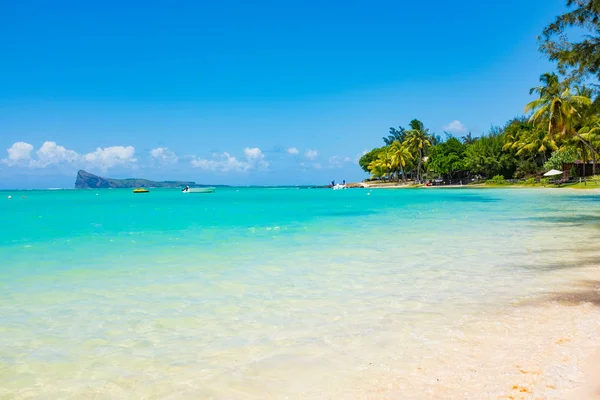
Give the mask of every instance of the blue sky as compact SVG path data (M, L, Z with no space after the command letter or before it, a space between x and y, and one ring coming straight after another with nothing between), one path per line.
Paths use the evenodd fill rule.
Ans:
M529 100L528 89L536 85L540 74L554 68L537 50L536 37L552 18L565 10L565 0L507 0L503 2L462 1L399 2L395 1L303 1L149 2L113 1L93 2L21 0L0 2L0 123L0 188L25 187L71 187L79 167L105 176L192 180L201 183L246 184L324 184L334 179L359 180L367 176L356 165L356 158L365 150L380 145L390 126L407 125L412 118L420 118L432 132L441 133L450 127L458 137L469 130L478 135L520 113Z

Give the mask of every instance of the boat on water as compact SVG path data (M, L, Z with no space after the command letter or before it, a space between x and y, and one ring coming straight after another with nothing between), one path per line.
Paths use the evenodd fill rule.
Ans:
M342 190L347 189L346 185L344 184L337 184L333 186L333 190Z
M183 190L182 188L182 193L213 193L217 190L213 187L207 187L191 188L187 185Z
M148 190L144 188L137 188L133 190L133 193L149 193L149 190Z

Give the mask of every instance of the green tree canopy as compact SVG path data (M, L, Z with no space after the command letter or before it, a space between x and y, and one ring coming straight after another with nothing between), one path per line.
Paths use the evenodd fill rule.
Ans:
M464 160L466 146L454 137L449 137L446 141L430 148L427 165L429 169L439 174L449 176L450 178L457 172L465 169Z
M417 158L416 175L418 181L421 177L421 167L424 156L431 145L429 131L425 128L423 123L417 119L413 119L409 124L411 128L407 133L407 136L405 142L408 148L415 154L413 158Z
M471 132L467 132L469 133L461 138L461 139L463 143L467 145L469 144L473 144L477 139L478 138L473 137Z
M414 158L408 145L395 140L389 148L392 153L393 166L402 172L403 180L406 181L406 170Z
M556 74L545 73L540 78L542 85L532 89L530 93L537 92L540 98L525 105L525 112L532 111L530 122L540 126L547 124L547 142L548 148L556 148L555 137L564 141L577 137L591 152L600 156L600 152L584 139L578 132L585 123L584 116L586 110L592 106L592 100L584 95L571 94L569 80L560 81ZM579 89L580 93L585 94L589 91Z
M512 151L516 153L519 149L520 141L522 137L529 134L534 128L533 124L529 122L527 117L521 116L508 121L504 128L504 143L503 150L508 151Z
M538 93L539 98L529 103L525 107L525 112L533 111L529 120L536 125L547 124L547 130L550 142L557 135L564 136L565 134L569 135L573 133L576 117L580 116L579 111L585 107L591 104L591 100L587 97L575 94L571 94L568 81L560 81L557 75L553 73L543 73L540 78L541 85L531 89L529 94Z
M549 160L544 164L544 169L549 170L553 169L561 171L563 170L563 164L571 164L577 160L577 151L574 147L570 147L560 151L554 151L551 156Z
M545 28L540 39L540 50L552 60L558 63L559 70L564 73L570 70L575 78L580 78L590 75L600 78L600 0L567 0L567 6L571 8L569 12L559 16L549 25ZM579 40L571 42L566 35L568 28L575 28L579 31L584 30L584 35L577 34Z
M389 129L389 136L385 137L382 138L386 146L390 146L393 142L398 141L401 143L405 140L406 136L406 129L400 126L398 129L391 127Z
M379 155L384 151L385 147L380 147L382 148L375 148L363 155L359 160L359 166L366 172L370 173L372 171L369 169L369 165L375 160L378 159Z
M498 175L502 175L506 178L512 177L516 166L516 159L511 153L503 151L504 141L503 133L496 132L473 140L471 144L467 145L465 150L464 167L468 170L474 173L483 175L488 178Z

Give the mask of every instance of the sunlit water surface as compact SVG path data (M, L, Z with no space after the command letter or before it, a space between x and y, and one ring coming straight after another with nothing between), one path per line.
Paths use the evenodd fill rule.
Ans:
M445 352L482 321L493 321L520 304L580 276L597 239L599 194L571 191L539 190L392 190L220 189L214 194L183 195L177 190L153 190L147 194L134 194L129 190L101 190L0 192L0 397L21 398L330 398L367 397L371 386L382 376L403 376ZM469 365L457 354L456 365Z

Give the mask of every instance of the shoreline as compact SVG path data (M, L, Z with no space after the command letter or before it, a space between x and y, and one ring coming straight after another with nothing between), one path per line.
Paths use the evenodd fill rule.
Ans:
M406 394L406 398L426 399L435 398L535 399L594 400L600 399L600 274L595 266L586 268L588 277L595 276L594 280L576 279L558 291L550 291L543 295L517 303L465 328L464 332L452 340L451 350L433 347L431 357L425 357L421 363L410 371L394 375L382 376L363 397L368 399L395 398Z
M519 185L511 184L501 185L481 183L482 184L454 185L441 185L433 186L417 185L409 183L387 183L383 184L357 183L348 184L349 189L359 188L372 189L541 189L539 190L553 189L588 190L600 190L600 185L577 186L573 185L569 186L554 186L532 185Z

